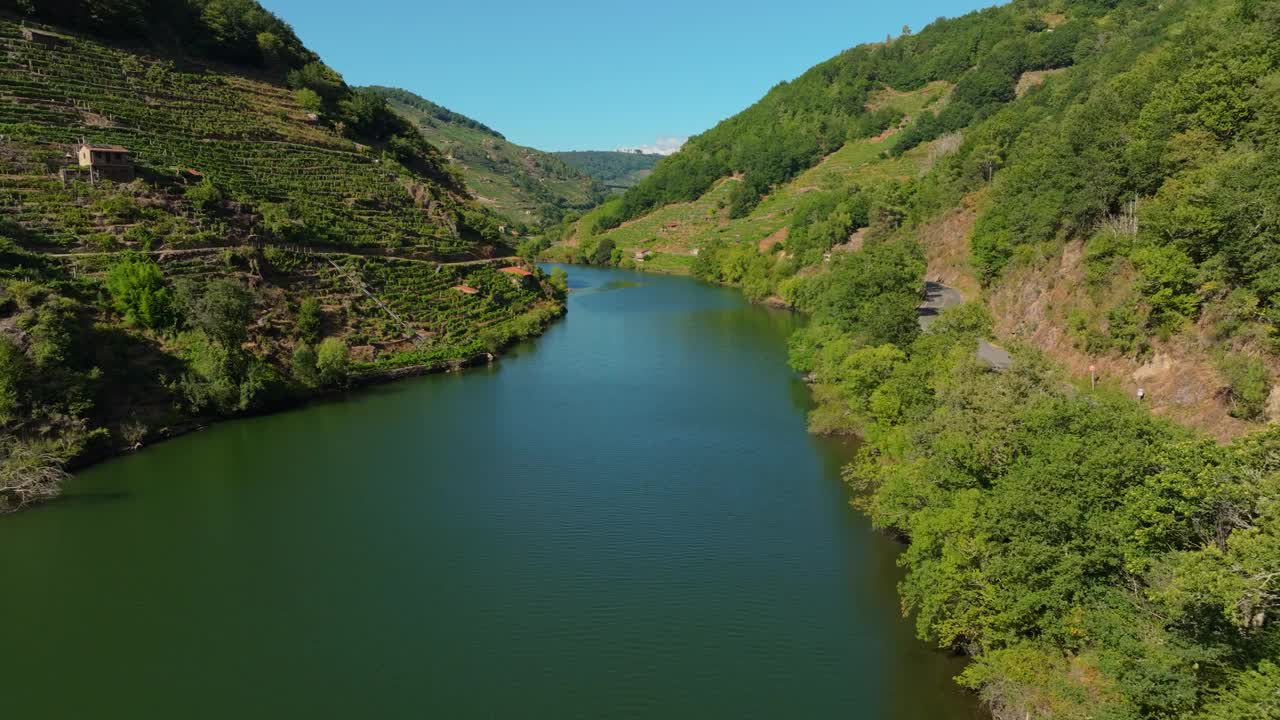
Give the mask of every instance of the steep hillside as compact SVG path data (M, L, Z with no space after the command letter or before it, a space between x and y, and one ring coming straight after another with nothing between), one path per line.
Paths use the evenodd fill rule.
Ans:
M394 88L370 87L368 90L386 99L395 110L411 122L460 169L467 184L479 201L513 223L534 227L559 222L567 212L588 210L604 199L604 189L585 174L563 162L551 154L507 142L501 134L476 121L448 110L410 92Z
M919 33L852 49L770 92L762 101L691 141L637 186L561 230L562 243L551 252L585 261L685 272L812 313L814 321L792 339L792 365L813 382L815 432L862 434L865 456L845 470L860 505L879 525L910 539L901 594L923 637L974 658L960 681L981 692L997 718L1249 718L1274 716L1280 689L1280 515L1280 433L1263 424L1280 418L1277 392L1280 242L1280 3L1119 0L1104 3L1031 0L933 23ZM932 317L918 312L926 279L945 282L973 301ZM1013 366L994 372L978 350L989 339L1013 350Z
M564 151L551 153L567 164L594 178L612 190L626 189L635 185L651 174L653 169L662 156L637 152L605 151Z
M0 20L0 457L0 512L54 495L64 463L111 452L227 415L265 411L357 382L466 362L537 331L563 308L558 295L536 271L500 272L511 254L499 220L472 199L439 152L373 94L353 91L294 38L288 27L252 2L157 3L19 3L23 16ZM77 28L38 26L28 12L77 24ZM138 49L156 37L163 45Z
M696 251L715 242L750 243L785 260L751 286L766 295L781 292L788 274L815 263L828 252L857 249L874 230L874 205L892 201L932 255L950 257L947 269L931 265L929 273L972 288L968 296L989 298L1005 337L1030 341L1080 371L1105 364L1108 381L1133 393L1142 386L1155 409L1225 438L1247 431L1253 423L1280 416L1280 398L1269 379L1280 369L1275 342L1275 295L1269 279L1270 240L1254 248L1230 228L1251 227L1250 239L1270 233L1272 92L1268 52L1239 41L1227 49L1189 44L1183 28L1193 3L1164 7L1124 3L1108 13L1094 7L1012 5L938 23L888 44L856 48L775 89L760 103L696 139L632 191L585 216L566 236L584 257L606 240L624 261L647 249L646 267L688 272ZM1028 274L1065 250L1074 275ZM952 221L944 237L931 232L958 206L971 207L964 228ZM1204 200L1193 188L1226 187L1231 206ZM1055 281L1055 303L1028 302L1046 280ZM813 142L842 133L848 137L832 152L813 152ZM1175 68L1194 75L1180 85L1155 74ZM961 72L951 54L976 48ZM890 85L884 64L895 57L898 82ZM1255 177L1238 188L1224 185L1226 177ZM769 132L780 140L771 150L757 144ZM775 129L764 128L769 116L786 117ZM1123 153L1106 145L1107 137L1126 147ZM1265 20L1265 5L1250 15ZM845 105L825 100L847 96Z
M653 252L645 266L687 272L697 250L719 241L755 245L762 251L769 251L777 244L785 245L792 226L801 218L807 218L823 211L827 202L852 188L868 187L891 180L906 180L920 176L954 142L950 141L921 145L898 156L886 157L909 118L927 107L935 109L945 101L950 85L939 81L909 93L875 93L871 103L902 118L875 137L854 139L789 181L779 184L745 214L736 217L731 208L733 197L745 180L741 175L718 180L709 191L693 201L666 205L614 228L590 233L602 210L585 216L578 226L581 235L610 241L627 252L629 258L637 251ZM799 262L810 266L820 258L821 252ZM850 233L846 233L832 244L842 246ZM793 254L800 249L794 241L788 247Z

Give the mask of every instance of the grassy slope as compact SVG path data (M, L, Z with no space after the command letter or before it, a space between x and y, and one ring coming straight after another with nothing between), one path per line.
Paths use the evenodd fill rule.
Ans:
M160 268L168 286L181 279L231 280L253 292L253 310L245 349L272 369L288 395L312 392L290 380L298 307L304 298L317 298L322 303L324 334L351 345L354 373L447 364L479 355L511 335L526 333L562 307L538 282L520 285L494 267L509 251L481 209L439 164L413 172L376 148L363 146L308 118L290 90L252 71L124 50L69 33L61 48L48 49L24 40L16 23L0 19L0 246L18 265L0 265L0 335L34 358L42 314L57 296L73 300L80 321L61 342L67 365L96 366L88 403L76 406L84 419L43 431L45 437L66 438L57 451L66 456L121 447L127 436L163 434L189 423L194 413L169 381L188 370L177 335L129 326L111 305L104 283L109 269L125 253L146 253ZM130 184L61 182L57 174L77 140L126 145L134 155L139 178ZM216 182L225 197L201 210L186 197L200 176ZM22 438L40 422L32 417L7 420L0 413L0 429ZM480 291L469 296L452 289L462 283Z
M825 191L853 185L867 185L890 178L903 179L916 176L928 168L930 152L929 146L918 147L898 157L881 157L892 146L893 134L888 133L880 137L849 142L817 165L775 189L745 218L729 218L728 203L736 178L723 179L695 202L668 205L601 234L626 250L649 249L655 255L644 263L648 268L668 272L687 272L693 251L716 239L757 244L788 226L790 216L806 193L818 190ZM870 105L900 109L908 119L926 107L936 108L949 87L944 83L934 83L919 90L903 93L888 91L878 93ZM582 235L595 216L590 212L575 225L575 232Z
M419 108L391 98L392 107L416 125L422 134L461 169L468 185L482 203L509 220L526 225L538 225L548 219L557 219L565 211L590 209L603 197L603 190L589 177L550 154L509 142L498 135L467 124L440 120Z

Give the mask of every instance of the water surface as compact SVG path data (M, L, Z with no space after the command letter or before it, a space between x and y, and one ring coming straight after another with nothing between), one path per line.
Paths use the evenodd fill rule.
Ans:
M917 641L897 610L895 548L851 508L837 472L852 448L806 434L807 391L786 366L785 337L799 320L787 313L746 304L736 292L676 278L571 267L570 314L534 343L522 346L489 369L409 380L285 414L224 424L90 469L72 481L66 501L0 520L0 700L9 718L606 718L977 718L974 702L950 682L961 666Z

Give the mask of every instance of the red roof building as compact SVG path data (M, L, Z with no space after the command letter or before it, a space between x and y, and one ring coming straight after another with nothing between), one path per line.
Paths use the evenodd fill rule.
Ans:
M470 286L464 285L458 285L453 287L453 289L467 295L473 295L478 294L479 291L475 288Z
M531 276L534 274L520 267L511 266L513 267L509 267L501 268L499 271L513 275L525 277Z

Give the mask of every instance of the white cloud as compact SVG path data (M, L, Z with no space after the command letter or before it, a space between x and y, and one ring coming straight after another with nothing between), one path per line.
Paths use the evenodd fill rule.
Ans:
M626 152L640 151L647 154L671 155L680 149L688 139L687 137L658 137L653 144L647 145L617 148L619 151Z

